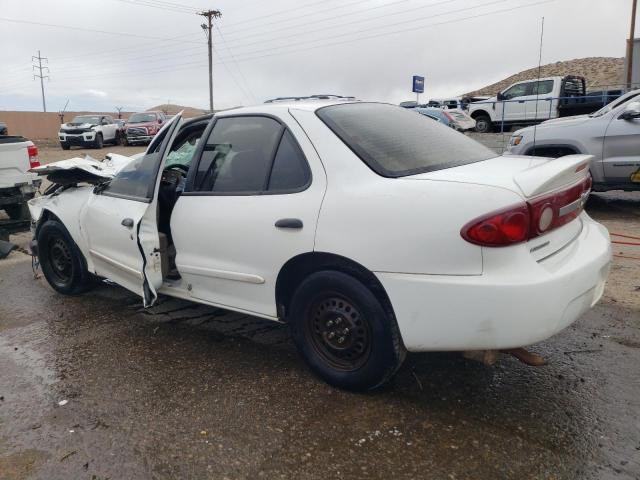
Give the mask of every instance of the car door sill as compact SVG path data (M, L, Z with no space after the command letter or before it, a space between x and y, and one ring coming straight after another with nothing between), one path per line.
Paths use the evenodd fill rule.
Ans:
M178 271L185 274L190 274L199 276L219 278L229 280L255 284L261 284L265 283L265 279L257 275L222 270L184 265L177 265Z
M92 249L90 251L91 255L105 262L130 274L135 276L141 280L145 280L142 272L121 263Z
M191 295L191 292L182 287L182 280L174 283L165 281L162 287L158 289L158 293L173 297L191 301L197 303L220 308L262 318L280 323L285 323L277 317L253 311L235 307L219 303L208 301Z

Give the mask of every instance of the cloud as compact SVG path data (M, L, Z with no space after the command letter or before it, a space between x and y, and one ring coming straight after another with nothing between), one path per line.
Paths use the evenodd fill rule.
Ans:
M108 93L100 90L91 89L87 89L82 92L82 93L88 95L101 98L106 98L108 97Z

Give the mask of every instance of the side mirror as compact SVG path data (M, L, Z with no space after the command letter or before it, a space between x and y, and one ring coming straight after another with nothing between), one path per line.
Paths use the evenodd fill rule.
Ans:
M627 120L632 120L640 118L640 102L630 102L626 107L623 112L619 117L620 119Z
M502 92L499 92L496 96L496 97L498 101L501 101L505 100L506 97L505 96Z

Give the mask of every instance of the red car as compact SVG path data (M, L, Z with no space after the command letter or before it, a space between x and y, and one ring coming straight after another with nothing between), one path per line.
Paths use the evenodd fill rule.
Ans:
M149 111L147 112L135 113L128 119L126 127L126 140L129 145L142 144L149 144L158 131L159 131L166 120L166 115L160 111Z

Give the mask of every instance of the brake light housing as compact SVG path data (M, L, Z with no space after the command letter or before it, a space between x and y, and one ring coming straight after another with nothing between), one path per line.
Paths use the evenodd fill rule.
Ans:
M583 210L590 191L592 182L589 175L587 178L567 189L538 197L483 216L475 219L465 225L461 230L461 236L467 241L474 244L487 247L503 247L527 241L547 233L568 223L578 217Z
M27 147L27 151L29 159L30 167L31 168L39 167L40 165L39 159L38 156L38 149L35 145L31 145Z

